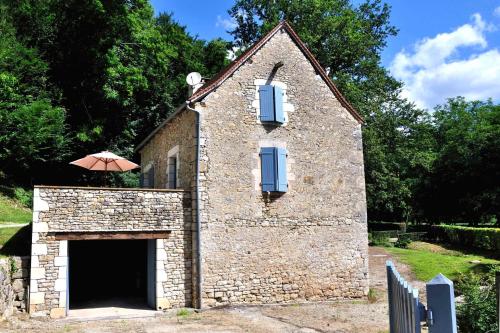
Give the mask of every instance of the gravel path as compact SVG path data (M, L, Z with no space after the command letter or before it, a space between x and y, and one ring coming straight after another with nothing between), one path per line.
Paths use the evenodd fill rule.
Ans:
M370 248L370 287L376 290L377 300L371 304L365 300L359 300L288 305L233 307L209 310L201 313L192 313L186 316L177 316L177 311L171 311L152 318L117 320L106 320L79 322L32 319L20 316L13 318L9 322L0 323L0 332L11 333L32 333L47 332L66 333L70 332L87 333L122 333L126 332L149 333L184 332L288 332L299 333L322 332L349 333L377 333L388 332L388 317L387 313L385 260L393 260L401 274L407 278L414 286L421 288L422 283L415 280L413 275L407 266L400 263L382 248Z

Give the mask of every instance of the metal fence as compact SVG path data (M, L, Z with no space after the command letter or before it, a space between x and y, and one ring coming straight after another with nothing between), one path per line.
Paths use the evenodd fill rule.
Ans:
M456 317L454 299L453 282L448 279L443 275L439 274L426 284L427 302L427 308L419 299L418 289L413 288L398 272L391 261L386 261L387 271L388 293L389 309L390 333L420 333L422 323L426 322L430 333L457 333Z

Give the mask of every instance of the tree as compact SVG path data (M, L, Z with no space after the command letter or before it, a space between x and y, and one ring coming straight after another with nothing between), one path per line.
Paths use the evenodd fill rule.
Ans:
M0 6L0 32L0 87L0 163L4 181L15 182L26 185L33 179L41 175L43 169L38 167L44 162L47 166L59 161L65 156L68 141L65 130L65 111L53 102L54 96L57 96L57 90L49 84L47 76L48 66L40 57L36 49L30 48L25 46L17 40L11 18L4 6Z
M234 37L236 46L246 48L275 26L281 20L286 19L293 27L324 68L330 68L331 76L350 102L365 116L370 113L372 104L378 106L400 87L400 83L390 77L380 63L380 53L385 46L387 37L396 35L397 29L389 23L390 7L379 0L367 0L358 7L354 7L348 0L279 0L275 1L255 0L237 0L229 12L238 25L231 33Z
M474 101L467 101L461 97L448 99L448 103L435 107L434 120L436 129L437 155L431 172L425 180L419 193L419 200L421 204L424 216L429 220L449 222L468 222L473 225L483 222L498 221L498 213L500 209L500 105L494 105L491 100L486 102Z
M198 71L209 77L222 68L226 62L227 43L221 40L207 42L190 36L182 26L172 20L171 15L163 14L156 18L148 0L112 0L108 1L52 0L0 0L12 24L10 35L16 40L21 50L35 54L31 59L39 59L31 65L25 61L8 73L14 75L16 85L23 84L25 89L18 94L25 99L33 92L44 92L44 98L60 110L65 110L64 129L70 145L64 163L58 163L58 169L43 182L63 183L88 182L81 172L66 166L68 161L98 150L110 149L128 158L133 158L133 148L164 119L187 97L186 74L191 71ZM11 66L23 57L15 56L4 62L3 66ZM26 80L15 75L25 73ZM36 65L42 66L35 73ZM115 181L123 183L121 178Z

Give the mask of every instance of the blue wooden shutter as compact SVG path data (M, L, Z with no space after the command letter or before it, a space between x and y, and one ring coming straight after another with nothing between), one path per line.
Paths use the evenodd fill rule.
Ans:
M260 112L260 120L263 122L270 122L274 121L274 105L273 100L274 100L273 96L274 92L273 86L269 85L264 85L259 87Z
M263 147L260 152L261 158L261 183L263 192L271 192L275 191L276 187L276 167L275 148L271 147Z
M280 123L284 123L285 119L283 107L283 89L277 86L274 86L274 117L276 122Z
M287 153L286 149L282 148L276 148L277 171L277 191L280 192L287 192L288 188L287 173Z

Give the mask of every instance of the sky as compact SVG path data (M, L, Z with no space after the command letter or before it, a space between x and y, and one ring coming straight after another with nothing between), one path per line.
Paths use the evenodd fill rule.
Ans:
M436 105L444 103L446 98L461 95L470 100L493 98L495 102L500 102L500 0L385 0L391 7L391 23L400 30L397 36L389 38L387 47L382 54L382 65L388 69L394 77L404 82L403 96L416 103L419 107L431 109ZM234 27L234 23L227 13L234 0L151 0L156 12L173 12L174 18L192 34L208 40L219 37L228 40L233 38L226 32ZM361 0L354 0L356 5Z

